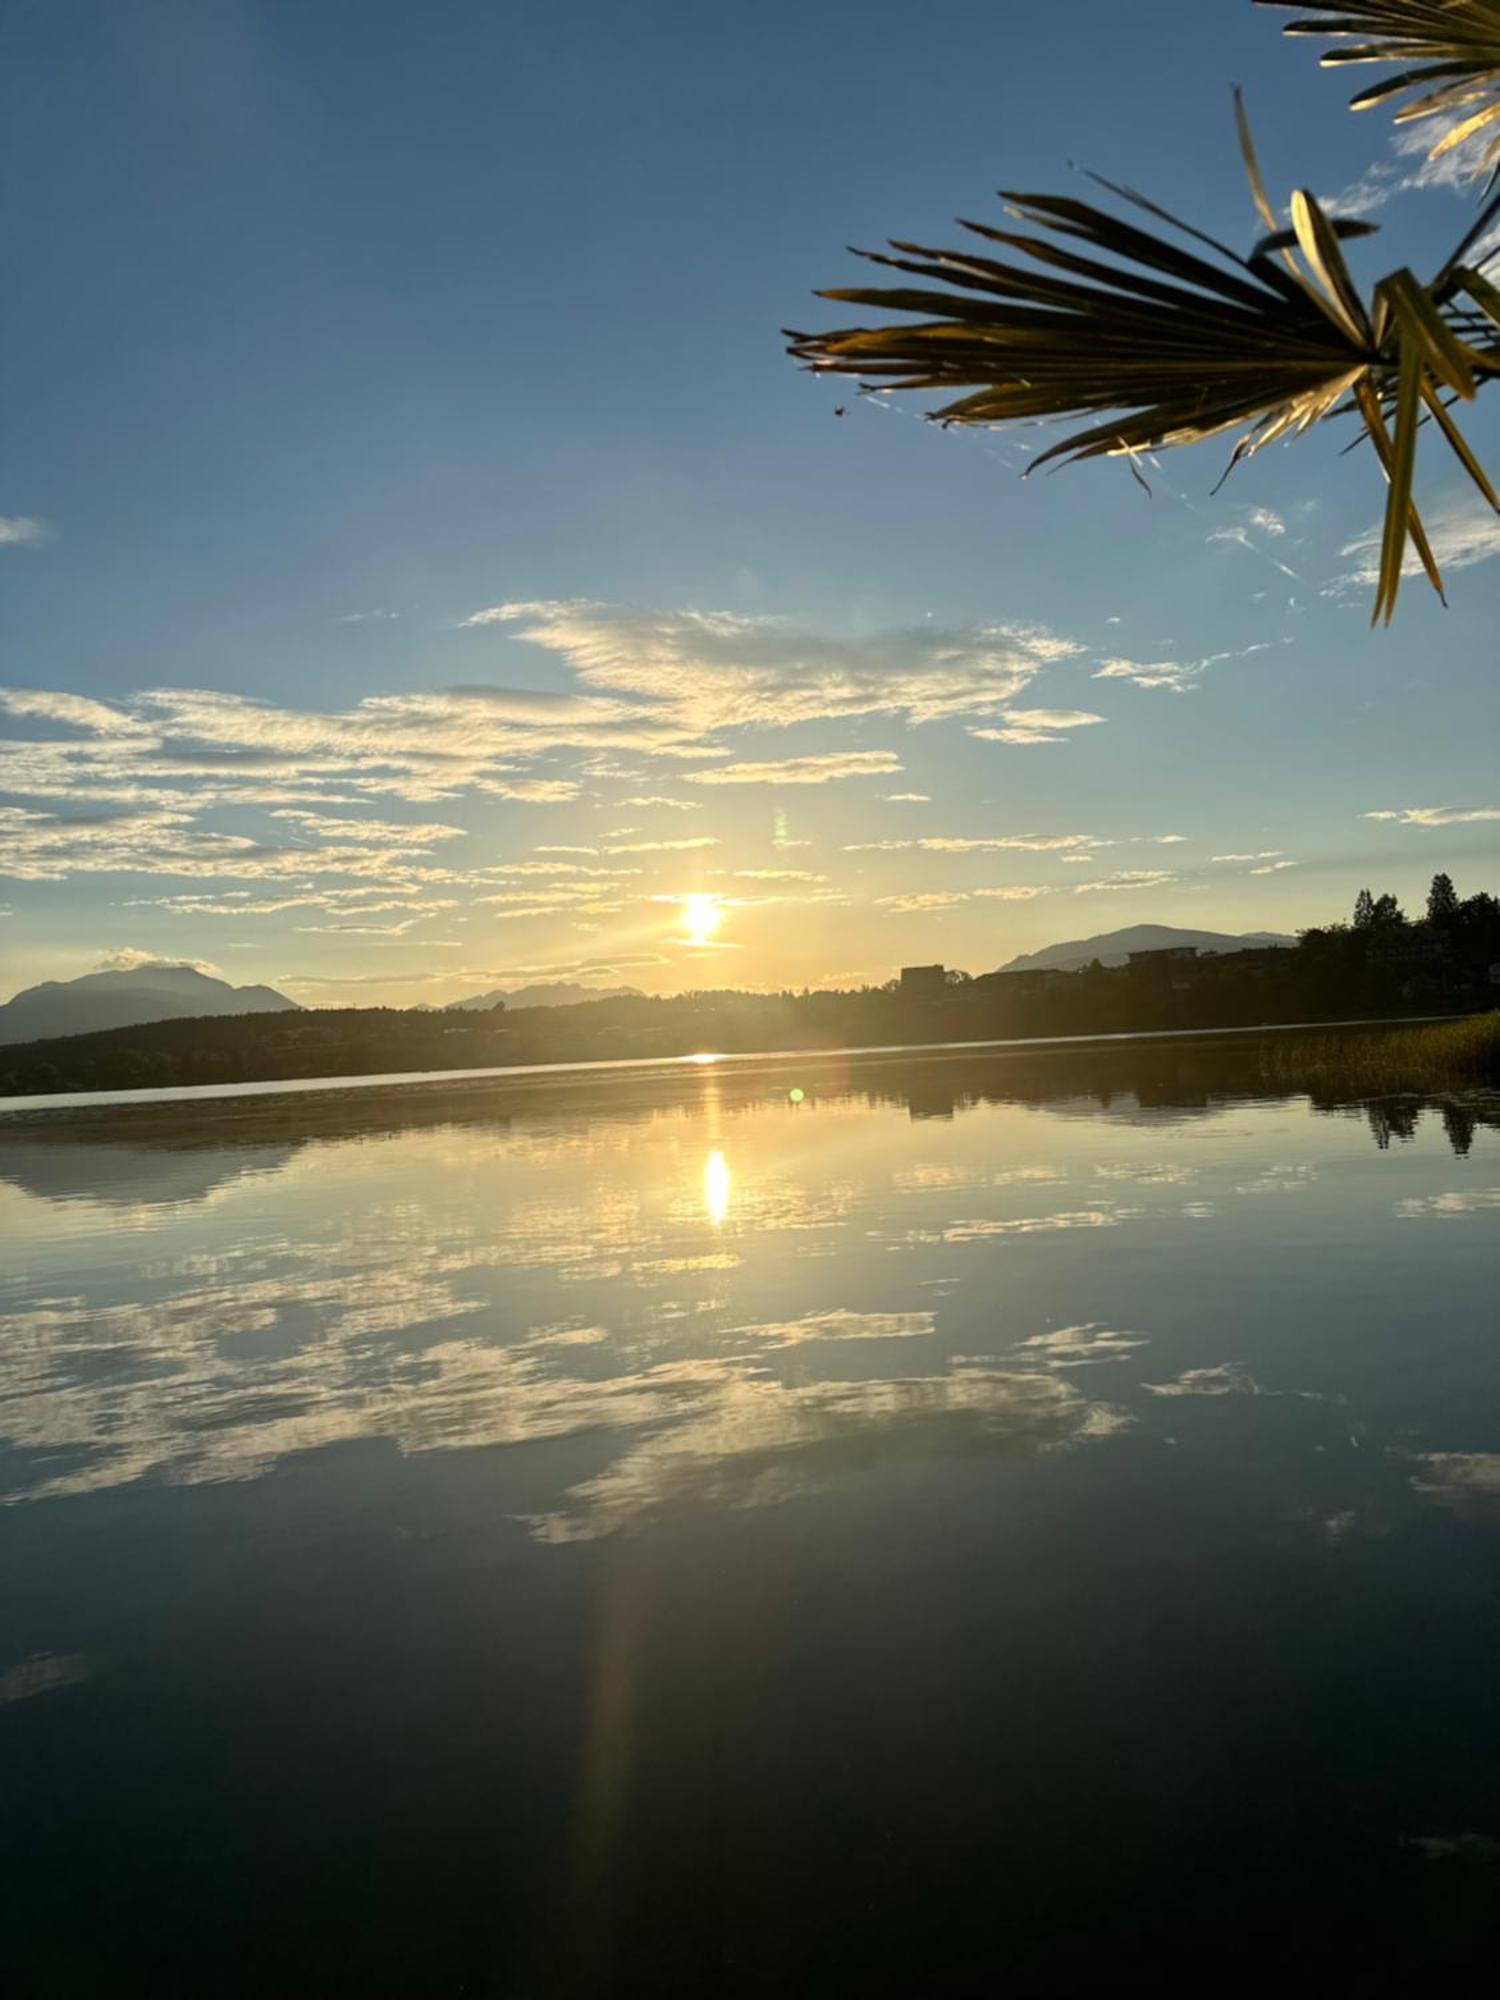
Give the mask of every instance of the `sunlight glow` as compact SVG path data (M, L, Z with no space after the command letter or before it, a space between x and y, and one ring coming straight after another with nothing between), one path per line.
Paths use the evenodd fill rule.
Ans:
M731 1190L731 1177L724 1155L721 1151L714 1151L706 1157L703 1172L703 1191L705 1207L710 1221L716 1228L724 1222L728 1213Z
M712 938L722 923L722 910L709 895L693 893L684 900L681 916L682 929L694 944L702 945Z

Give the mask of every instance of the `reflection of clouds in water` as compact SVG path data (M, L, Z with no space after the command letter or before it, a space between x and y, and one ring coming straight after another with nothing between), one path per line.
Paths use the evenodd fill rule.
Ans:
M1395 1206L1397 1215L1406 1219L1429 1217L1453 1217L1466 1216L1490 1209L1500 1209L1500 1188L1453 1191L1432 1196L1404 1199Z
M836 1309L790 1321L772 1322L725 1330L727 1339L745 1339L762 1348L789 1346L817 1340L838 1339L892 1339L931 1334L935 1325L935 1314L929 1310L907 1313L875 1313Z
M1110 1330L1096 1323L1085 1323L1034 1336L1023 1342L1015 1352L1018 1358L1032 1357L1046 1367L1073 1367L1123 1359L1127 1354L1149 1343L1147 1336Z
M1298 1192L1313 1184L1318 1178L1317 1168L1310 1162L1292 1163L1278 1162L1270 1165L1248 1182L1237 1184L1235 1192L1244 1195L1271 1193Z
M1092 1171L1095 1178L1106 1180L1125 1181L1153 1185L1183 1185L1196 1178L1196 1169L1191 1166L1158 1161L1138 1163L1095 1164Z
M59 1654L42 1652L28 1656L0 1674L0 1706L30 1699L66 1687L76 1685L91 1677L92 1669L87 1656L80 1654Z
M1253 1378L1243 1366L1237 1363L1226 1363L1186 1370L1173 1380L1163 1383L1141 1385L1149 1394L1165 1397L1215 1397L1236 1394L1256 1395L1262 1393Z
M1017 1375L957 1368L947 1376L789 1387L756 1375L729 1375L708 1408L670 1430L648 1436L601 1475L571 1490L568 1508L533 1523L540 1539L570 1542L625 1530L672 1504L765 1506L823 1489L846 1474L899 1457L998 1451L1025 1457L1123 1430L1129 1419L1046 1375Z
M992 1172L939 1162L926 1162L895 1170L890 1177L890 1187L902 1192L920 1192L960 1189L994 1188L1028 1184L1058 1184L1070 1177L1066 1168L1039 1164Z
M938 1240L948 1243L966 1243L994 1237L1112 1227L1137 1215L1140 1211L1101 1205L1081 1210L1039 1216L999 1219L971 1219L954 1221L944 1227Z
M1491 1511L1500 1503L1500 1453L1426 1453L1417 1456L1418 1471L1412 1480L1416 1490L1461 1512L1478 1510Z

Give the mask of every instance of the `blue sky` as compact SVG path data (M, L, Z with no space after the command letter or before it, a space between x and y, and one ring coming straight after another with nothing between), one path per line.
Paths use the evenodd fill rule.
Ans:
M1359 268L1430 267L1464 228L1474 193L1433 172L1249 0L1016 9L1000 5L542 5L268 0L14 0L1 23L5 206L0 518L0 992L135 953L200 961L315 1003L436 1000L559 973L646 986L844 982L931 958L981 971L1045 942L1142 921L1287 930L1343 911L1363 882L1417 901L1440 866L1466 889L1500 886L1495 653L1500 537L1429 442L1418 484L1449 569L1450 610L1409 582L1393 630L1371 634L1361 547L1382 505L1370 462L1330 429L1244 465L1216 498L1223 444L1166 456L1149 500L1115 462L1019 481L1024 439L947 433L797 372L777 330L834 322L812 288L859 279L845 244L947 236L954 214L997 215L996 187L1083 192L1073 161L1141 187L1243 245L1257 234L1233 139L1228 87L1244 84L1270 182L1341 196L1382 225ZM714 898L720 930L695 946L679 922L686 895ZM1494 463L1500 413L1480 404L1469 435Z

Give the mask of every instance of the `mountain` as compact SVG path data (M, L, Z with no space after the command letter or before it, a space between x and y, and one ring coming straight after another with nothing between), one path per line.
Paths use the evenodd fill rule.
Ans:
M501 989L449 1003L445 1011L482 1011L491 1009L503 1001L508 1012L527 1008L562 1007L607 1000L644 997L639 989L631 987L590 988L571 982L558 982L531 985L509 991Z
M999 969L1006 972L1026 970L1076 970L1090 964L1097 958L1105 967L1123 965L1131 952L1193 946L1202 954L1218 954L1258 948L1292 948L1297 940L1290 935L1261 932L1237 935L1146 924L1086 938L1058 943L1035 953L1018 956Z
M237 987L183 965L153 962L126 970L92 973L70 981L48 981L20 992L0 1008L0 1045L130 1026L157 1020L261 1013L296 1009L299 1005L269 986Z

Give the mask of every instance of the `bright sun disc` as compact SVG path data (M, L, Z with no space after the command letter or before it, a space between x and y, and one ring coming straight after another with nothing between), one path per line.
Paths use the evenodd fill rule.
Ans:
M692 943L701 945L711 939L720 926L722 914L716 903L707 895L695 894L685 898L681 918L682 928Z

